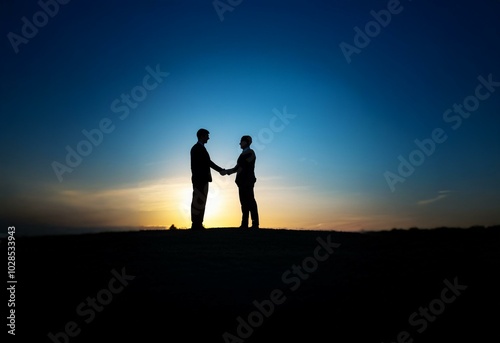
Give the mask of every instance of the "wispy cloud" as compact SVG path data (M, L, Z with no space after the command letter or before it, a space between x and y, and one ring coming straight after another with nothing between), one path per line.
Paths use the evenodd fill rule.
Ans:
M437 196L433 198L429 199L421 200L417 202L417 205L427 205L443 199L447 197L451 191L447 190L442 190L444 191L439 191Z

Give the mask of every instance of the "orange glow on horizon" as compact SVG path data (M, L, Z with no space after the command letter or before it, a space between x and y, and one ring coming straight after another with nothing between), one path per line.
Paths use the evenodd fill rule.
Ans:
M26 219L33 224L72 227L137 227L168 228L172 225L180 229L191 227L190 208L192 193L192 185L183 177L153 180L136 185L124 185L114 188L91 190L83 188L69 188L49 186L37 193L23 196L23 208L13 207L7 210L15 217ZM377 200L362 194L340 194L321 193L311 196L311 190L305 187L283 185L279 178L267 179L261 178L255 189L256 199L259 207L260 228L351 231L370 230L380 230L396 228L452 226L449 222L445 223L443 217L438 214L422 218L419 213L401 212L397 216L385 213L383 208L377 208ZM210 185L204 224L205 228L239 227L241 223L241 211L237 188L233 179L216 177ZM457 222L457 227L465 227L475 225L472 217L469 222ZM415 207L420 208L424 205L415 202Z

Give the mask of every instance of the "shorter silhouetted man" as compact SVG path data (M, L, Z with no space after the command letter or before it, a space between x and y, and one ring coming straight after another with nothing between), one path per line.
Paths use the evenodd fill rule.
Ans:
M241 138L240 145L242 152L238 158L236 166L234 168L224 171L229 175L236 172L237 174L235 180L239 190L239 196L242 213L242 219L240 228L244 229L248 228L249 214L251 215L252 225L250 228L255 229L259 229L259 220L257 204L254 195L254 187L256 180L254 169L255 169L256 154L250 147L252 140L251 136L246 135Z
M206 203L208 194L209 182L212 182L211 169L212 168L224 175L225 170L211 161L209 154L204 145L209 139L209 131L202 128L197 131L198 142L192 147L190 152L193 190L193 194L191 206L191 218L192 224L191 229L196 230L200 230L204 229L203 223Z

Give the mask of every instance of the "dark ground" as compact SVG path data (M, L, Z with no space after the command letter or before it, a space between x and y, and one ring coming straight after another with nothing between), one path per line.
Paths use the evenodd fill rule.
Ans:
M16 240L16 342L51 342L49 332L57 336L59 342L224 342L223 333L233 334L226 342L397 342L400 334L400 342L499 342L500 292L497 282L500 266L500 227L493 228L401 230L360 233L284 230L241 231L234 229L214 229L198 232L186 230L129 232L37 237L21 237ZM341 244L328 253L318 240ZM129 276L129 281L115 282L112 270ZM65 330L65 325L75 338L57 333ZM244 327L250 318L255 327ZM264 307L259 313L254 300ZM97 297L95 308L88 302ZM250 337L239 340L238 333Z

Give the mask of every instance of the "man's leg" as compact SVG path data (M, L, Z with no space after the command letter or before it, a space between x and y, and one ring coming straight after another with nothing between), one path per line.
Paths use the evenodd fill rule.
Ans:
M252 184L253 185L249 186L248 193L247 192L248 200L248 207L251 215L252 221L252 228L259 228L259 222L258 209L254 194L254 185Z
M247 190L246 187L242 186L240 187L239 188L239 196L241 207L242 215L241 228L247 228L248 226L249 213L248 202Z
M203 184L193 184L193 194L191 206L191 213L192 229L203 229L203 224L205 209L207 199L208 191L208 182Z

